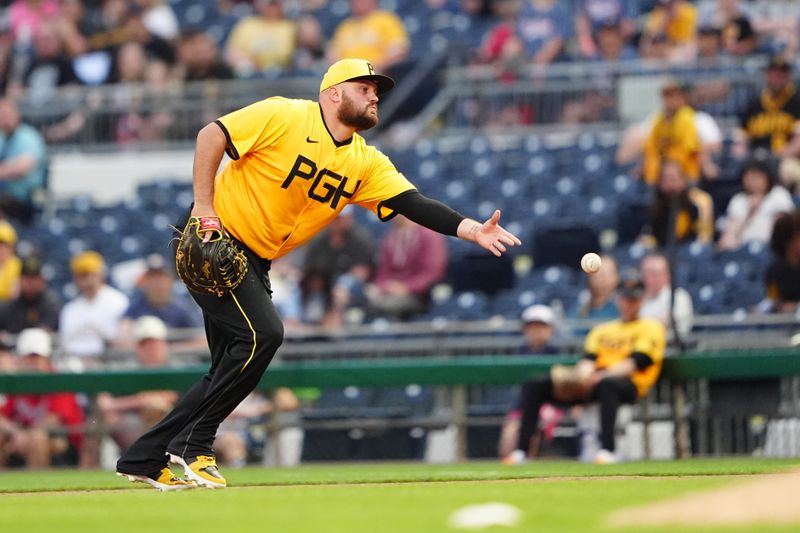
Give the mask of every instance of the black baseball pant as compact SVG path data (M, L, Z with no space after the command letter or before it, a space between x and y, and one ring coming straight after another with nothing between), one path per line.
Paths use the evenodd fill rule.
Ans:
M517 449L528 452L531 439L538 427L538 419L541 406L546 403L552 403L558 405L576 405L596 400L600 405L601 447L611 452L615 451L615 427L618 407L623 404L633 404L637 398L637 390L631 379L624 377L606 377L599 381L592 392L590 399L585 402L576 402L572 404L564 404L553 399L553 385L549 376L542 379L529 381L523 386L520 403L523 411L518 438Z
M219 425L258 384L283 339L283 325L272 302L268 274L269 262L258 257L250 250L240 244L248 257L248 273L236 290L223 297L191 293L203 312L206 335L211 354L212 362L208 372L181 398L170 413L129 447L117 462L117 472L150 476L168 465L167 452L187 459L200 455L212 455L212 445Z

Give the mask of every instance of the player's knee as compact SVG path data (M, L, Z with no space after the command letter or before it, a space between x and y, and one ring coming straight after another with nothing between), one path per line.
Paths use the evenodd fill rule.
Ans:
M263 320L255 329L255 341L258 349L268 351L274 351L282 344L284 336L284 326L280 320Z

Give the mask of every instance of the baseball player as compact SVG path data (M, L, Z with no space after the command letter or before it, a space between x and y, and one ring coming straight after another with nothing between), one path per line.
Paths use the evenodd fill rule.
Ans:
M630 271L620 282L617 293L617 304L621 319L596 325L589 333L585 342L585 355L574 368L554 365L549 376L543 379L529 381L523 387L521 401L523 412L518 438L517 449L503 459L505 464L518 464L527 460L531 439L537 428L540 407L545 403L555 403L568 406L596 401L600 404L601 448L595 457L596 464L616 462L614 430L618 407L624 403L630 404L645 396L658 378L662 365L666 339L665 327L657 320L638 317L644 294L644 285L637 271Z
M378 98L394 87L393 79L375 72L371 63L361 59L344 59L330 66L322 79L318 102L271 97L224 116L201 129L197 137L193 171L194 206L179 245L176 267L203 311L212 364L207 374L184 395L175 409L124 452L117 464L117 473L166 491L194 487L224 488L226 481L217 468L212 446L218 425L257 385L283 339L283 325L270 299L269 262L287 254L314 236L351 202L370 210L384 222L399 214L438 232L471 241L498 256L521 241L499 225L499 210L483 223L469 219L445 205L420 194L383 153L368 145L358 133L378 124ZM219 243L234 243L217 254L231 258L220 267L216 256L206 253ZM168 460L183 467L186 479L178 479L168 467ZM215 177L224 152L232 159Z

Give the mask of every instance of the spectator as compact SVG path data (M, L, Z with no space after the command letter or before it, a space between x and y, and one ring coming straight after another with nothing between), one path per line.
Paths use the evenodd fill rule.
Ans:
M787 313L797 311L800 300L800 209L795 209L790 213L779 216L775 223L770 244L774 257L766 273L767 307L771 311L779 313Z
M290 67L294 53L297 29L294 23L284 17L282 0L255 0L254 4L257 14L241 19L232 30L227 40L225 56L238 77L249 77L271 71L280 72Z
M29 256L21 260L21 274L19 280L19 295L13 300L4 305L0 309L0 331L16 334L27 328L41 328L51 332L56 332L58 328L58 319L61 307L61 302L57 295L47 287L47 280L42 276L40 259L35 256Z
M28 124L22 122L18 108L11 99L3 98L0 101L0 213L25 223L30 223L35 213L35 194L44 187L47 170L47 152L44 140L37 130Z
M723 47L726 53L735 56L745 56L754 53L758 45L758 36L752 23L748 11L744 9L739 0L718 0L712 5L707 5L707 9L701 9L700 18L704 25L710 25L721 29L721 35Z
M748 102L739 117L740 130L737 130L736 141L733 152L738 158L743 158L748 150L753 151L758 149L770 152L781 158L788 157L797 157L800 152L800 138L797 134L800 129L800 98L792 81L790 64L781 56L774 56L770 61L765 72L765 87L758 96Z
M661 175L657 184L653 203L650 208L650 219L649 238L644 239L646 243L654 244L660 247L665 246L671 241L684 242L695 240L704 243L710 243L714 235L713 201L709 194L690 184L679 162L666 158L661 166ZM674 209L674 226L670 235L670 214Z
M516 450L505 456L503 462L509 464L524 463L532 451L531 441L538 428L540 408L546 403L554 403L558 405L578 405L596 401L600 403L601 449L594 458L596 463L613 463L619 460L615 453L615 427L618 407L625 402L631 404L646 395L658 378L662 366L666 334L663 326L653 319L641 318L639 313L644 295L644 284L636 272L626 273L621 282L617 298L621 319L598 325L590 331L585 342L585 354L574 370L586 379L587 386L582 392L568 396L560 387L556 387L550 376L529 381L523 386L522 399L523 412Z
M8 7L8 13L9 19L15 40L22 40L23 42L30 39L39 29L47 21L57 16L59 9L59 5L57 0L14 0L12 4Z
M521 348L522 355L550 355L557 354L561 351L553 341L555 330L555 314L549 306L537 304L528 307L521 313L522 330L526 343ZM500 457L505 457L515 449L517 443L523 408L519 397L513 408L505 417L502 426L498 450ZM547 440L551 440L553 435L552 431L564 415L562 410L549 405L545 405L541 407L540 415L545 426L545 435Z
M800 160L795 158L785 158L780 161L778 172L780 183L791 193L800 199Z
M700 177L700 157L701 147L700 138L695 123L695 111L687 104L685 88L672 79L664 85L661 92L663 105L662 111L654 118L652 128L644 143L644 161L643 178L649 184L655 184L659 176L663 159L668 158L680 163L684 175L695 183Z
M596 47L596 51L594 55L590 56L592 60L612 64L617 64L621 62L635 60L639 58L637 51L628 44L624 28L623 21L615 19L608 19L597 27L595 31Z
M138 291L132 298L129 306L125 312L124 317L126 323L125 328L136 319L145 316L155 316L161 320L170 328L198 328L202 325L197 306L187 300L175 299L175 278L171 268L162 255L152 254L145 259L146 266L138 284Z
M300 406L299 401L291 389L283 387L275 390L272 402L259 392L253 392L231 413L221 425L214 444L214 450L221 463L229 466L238 467L244 466L253 459L261 459L268 446L262 429L268 422L268 416L295 417ZM269 436L280 441L280 457L264 457L266 461L281 466L295 466L299 461L302 449L302 431L295 427L284 427L275 435ZM295 436L299 433L299 439Z
M602 33L612 22L617 31L622 43L626 43L636 29L635 24L640 12L639 2L632 0L578 0L575 4L575 29L578 47L582 56L588 58L594 58L602 55L600 48L600 41L602 37Z
M697 59L700 66L706 65L713 66L716 61L720 58L724 51L722 37L722 32L717 26L702 26L698 31L698 42Z
M73 393L37 394L9 395L0 400L0 466L23 463L29 468L44 468L56 465L77 465L83 437L84 415ZM22 331L18 337L16 351L18 358L18 367L25 372L50 373L54 372L50 359L52 352L52 341L49 333L41 329L33 328Z
M140 391L132 395L116 396L109 393L101 393L97 395L97 404L101 420L113 441L119 448L124 450L129 446L150 427L164 417L173 407L179 395L174 391L166 390ZM141 316L133 323L133 335L135 342L136 365L144 368L162 368L169 365L169 347L167 341L167 327L159 318L152 316ZM92 450L92 458L86 457L83 466L97 466L97 450Z
M653 11L649 14L641 40L640 46L644 49L642 55L649 55L647 48L651 46L656 35L662 35L666 36L668 47L668 59L675 61L686 61L694 58L696 54L697 8L686 0L659 0Z
M324 34L319 22L316 18L310 15L303 15L297 19L296 46L293 62L293 69L300 72L311 73L316 74L320 72L324 72L327 67L326 56L326 43Z
M21 261L15 254L14 247L17 241L17 236L16 232L11 224L4 220L0 220L0 302L7 302L17 296L19 282L21 269Z
M665 255L653 253L646 256L641 260L640 269L645 289L645 293L639 315L644 318L651 318L659 321L670 332L674 329L682 339L689 334L692 328L694 312L692 299L688 292L682 288L675 288L673 293L669 263Z
M79 293L76 298L66 303L62 309L59 320L59 334L61 347L67 356L74 357L81 363L91 362L96 363L98 358L104 354L108 345L118 338L120 321L129 304L128 298L118 290L106 284L106 267L104 259L98 252L87 251L75 255L70 262L70 268Z
M279 258L272 262L270 269L270 282L272 290L272 300L287 330L297 328L301 325L303 317L302 291L299 284L301 273L292 263L291 258Z
M406 60L410 47L410 42L402 20L392 12L378 9L378 0L350 0L350 16L337 27L331 39L329 61L333 62L346 58L363 58L370 62L376 71L386 72Z
M78 84L78 79L72 67L72 61L66 53L55 21L45 21L38 28L34 35L33 46L33 57L24 75L25 95L27 99L37 102L47 101L55 96L55 91L60 88L72 84Z
M233 78L233 70L221 58L217 43L207 32L196 30L191 30L183 33L178 48L178 55L181 72L181 78L185 81L225 80Z
M619 317L614 295L619 282L619 274L616 261L611 255L601 254L602 265L599 271L586 276L586 288L579 295L576 307L570 311L568 315L570 319L609 320Z
M721 152L723 136L720 128L713 117L706 112L693 110L694 124L700 142L699 161L701 172L706 178L715 178L718 174L718 169L714 161L714 157ZM627 128L617 149L615 156L616 162L621 165L627 165L639 159L644 153L646 140L652 135L656 119L659 117L659 113L653 113L642 122L634 124ZM682 101L688 88L679 86L684 95L671 101L669 105L674 107Z
M370 315L387 316L400 319L407 319L413 314L424 312L428 307L432 286L443 278L447 265L447 249L444 237L439 234L412 222L401 214L393 218L393 225L382 241L376 272L373 281L366 289Z
M171 6L163 0L133 0L133 5L141 14L141 21L148 33L158 38L168 42L174 41L179 36L179 22Z
M791 194L783 187L777 184L777 178L768 160L752 159L743 167L740 178L743 190L732 197L727 208L727 215L724 220L724 230L718 241L719 249L736 249L750 241L769 242L774 222L780 214L794 210L794 204Z
M538 304L527 307L521 314L522 332L526 340L526 344L522 349L524 354L539 355L548 355L557 354L561 352L560 348L554 343L555 327L555 322L556 318L552 309L545 305Z
M530 59L537 65L545 65L561 60L565 45L572 33L571 13L569 8L564 3L553 0L526 0L520 12L517 23L516 31Z
M353 303L352 296L363 292L363 286L372 275L375 267L376 248L371 235L364 227L355 224L353 218L353 206L344 209L322 234L317 237L308 245L303 268L303 277L305 281L300 285L313 286L318 290L323 290L327 287L331 288L330 295L323 295L323 300L330 302L331 307L326 309L324 323L328 325L336 325L342 323L344 310L348 304ZM322 278L315 282L307 278L310 276Z

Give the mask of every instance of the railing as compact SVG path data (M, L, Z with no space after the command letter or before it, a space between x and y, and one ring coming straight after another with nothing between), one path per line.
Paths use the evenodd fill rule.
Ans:
M494 66L450 67L446 74L444 86L437 96L416 119L418 129L425 129L435 124L451 134L479 128L502 131L567 124L606 128L640 118L659 107L658 92L664 79L671 77L695 87L702 86L703 90L698 92L698 107L725 121L735 118L743 106L761 85L766 57L756 56L742 60L722 59L709 63L692 63L681 65L650 61L634 61L612 64L597 62L579 62L541 66L529 65L505 69Z
M518 384L532 377L545 374L553 363L570 363L576 358L565 356L543 357L443 357L374 360L279 363L272 365L258 388L298 387L341 388L353 386L366 387L387 387L413 385L447 387L448 391L435 414L427 418L414 420L412 425L430 428L456 427L456 458L465 458L467 427L486 425L486 419L467 416L467 386ZM726 409L725 405L714 405L709 393L709 383L762 383L766 380L781 380L781 407L765 415L794 420L800 415L800 350L796 348L706 352L691 352L665 361L660 386L652 400L645 405L643 417L646 424L655 414L674 421L678 457L688 455L688 426L693 425L698 454L729 452L721 443L727 442L721 427L719 412ZM72 391L93 394L103 391L126 394L143 390L166 389L185 390L205 372L205 367L190 367L119 371L90 372L79 374L0 374L0 391L7 393L42 393L58 391ZM410 421L360 420L349 422L337 420L334 427L407 427ZM732 410L725 415L735 421L743 416L747 425L747 416ZM308 427L333 428L317 422ZM271 422L270 431L280 431L280 427ZM745 402L755 403L756 397ZM654 408L660 401L661 409Z

